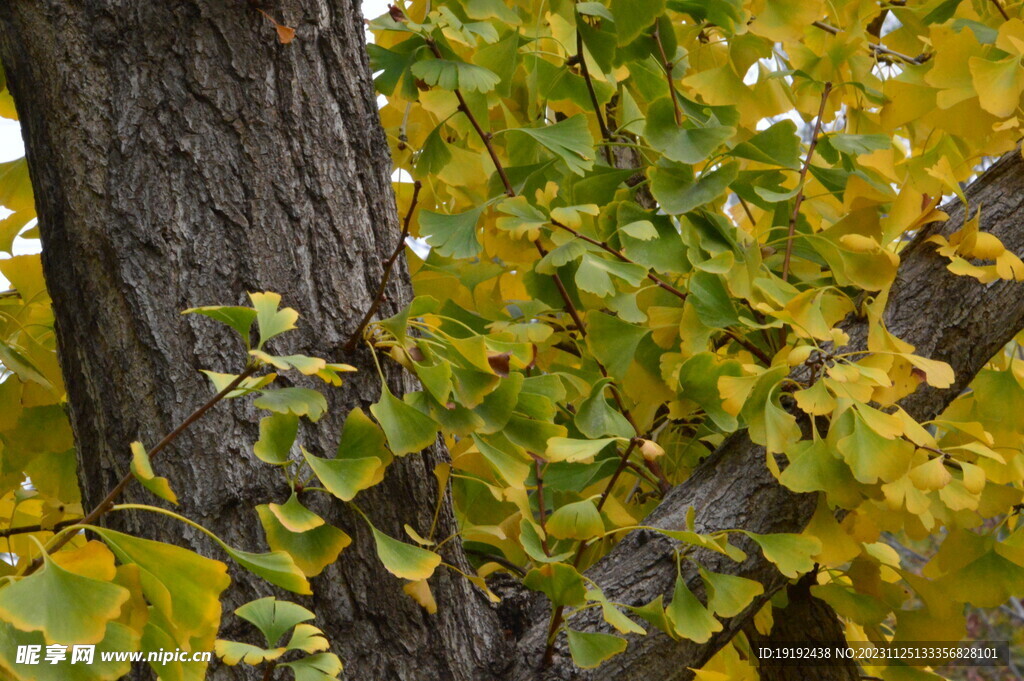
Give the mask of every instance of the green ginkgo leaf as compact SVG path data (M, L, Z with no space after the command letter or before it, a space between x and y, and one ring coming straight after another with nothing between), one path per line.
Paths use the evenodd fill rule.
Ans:
M787 577L794 578L811 570L814 565L813 557L821 553L822 548L821 541L814 537L786 533L760 534L746 532L744 533L760 546L766 558L777 566L781 573Z
M786 120L775 124L760 132L744 142L739 143L731 150L730 155L755 161L769 165L776 165L793 169L798 168L800 164L800 139L797 134L797 126L792 120Z
M499 81L498 76L491 71L480 66L459 61L440 59L425 59L412 64L411 70L414 75L429 85L435 86L448 90L460 90L484 93L493 90Z
M706 585L709 596L709 609L714 613L722 617L734 617L743 611L756 597L764 592L764 588L759 582L734 575L710 572L700 568L700 574Z
M529 571L523 580L523 584L528 588L544 593L551 601L553 605L574 607L582 604L586 596L586 589L583 578L575 568L564 563L557 562L538 566Z
M326 459L315 456L303 449L304 458L314 473L327 490L343 501L350 501L361 491L375 484L381 478L377 475L383 465L380 459L375 457Z
M295 673L295 681L334 681L343 670L343 666L339 658L332 653L321 653L316 655L305 657L293 662L283 663L277 666L290 668Z
M292 532L300 533L311 530L324 524L324 520L301 504L297 494L293 492L285 504L281 505L270 503L268 508L285 528Z
M380 424L385 434L390 448L394 455L401 456L420 451L433 444L436 438L437 424L428 416L394 396L386 385L382 385L382 393L380 401L370 407L370 411Z
M320 574L326 566L336 562L338 555L353 541L345 532L327 523L301 533L292 532L283 526L267 505L258 505L256 509L263 527L269 547L274 551L282 551L290 555L295 563L305 576L312 577Z
M603 520L593 501L585 500L561 506L554 511L548 519L545 526L549 535L561 539L569 539L586 540L603 535L605 529Z
M318 421L327 410L327 402L323 395L318 391L306 388L291 387L262 391L261 396L254 401L254 406L281 414L292 414L296 416L304 416L313 422Z
M502 434L480 435L474 433L472 437L477 448L492 467L510 486L516 489L524 489L525 482L532 469L532 465L524 450L511 443Z
M578 287L583 290L601 297L607 297L615 295L618 291L613 281L613 277L633 287L637 286L646 278L647 271L645 267L632 263L628 263L604 257L592 252L584 253L575 277L575 281Z
M144 487L157 496L174 504L178 503L176 495L171 488L168 480L164 477L156 476L152 468L148 453L141 442L136 441L131 443L130 447L133 456L131 466L132 473Z
M122 563L135 564L139 568L143 593L148 601L170 622L174 622L181 636L204 635L208 632L215 632L221 617L220 595L230 583L225 564L173 545L135 537L104 528L93 528Z
M677 124L674 117L674 109L670 99L664 98L652 103L649 108L644 134L648 142L668 159L686 164L696 164L708 158L714 150L736 133L734 128L721 125L712 125L701 128L687 122L683 127Z
M259 438L253 449L255 455L264 462L278 465L288 463L289 455L297 434L299 417L292 413L273 413L261 419L259 427Z
M621 637L610 634L595 632L583 632L567 629L567 637L572 659L576 666L585 669L598 667L604 661L624 651L627 646L627 641Z
M184 310L181 314L199 314L227 325L236 331L248 347L252 325L257 317L257 310L248 307L228 306L203 306Z
M586 322L588 329L586 340L589 348L596 358L604 365L611 376L621 381L624 377L627 369L634 358L637 347L649 329L623 321L617 317L598 311L592 311L587 316Z
M288 553L281 551L275 551L267 553L260 553L250 552L223 545L224 550L240 565L249 571L275 585L292 592L303 595L308 595L312 593L308 582L305 576Z
M689 589L681 576L677 576L672 601L666 608L666 616L677 636L702 644L707 642L713 634L722 630L723 626Z
M589 397L582 403L577 411L574 422L582 434L589 438L599 438L607 436L626 438L634 437L636 433L632 426L622 413L612 406L605 397L605 390L612 381L608 379L602 379L595 384Z
M108 623L119 615L122 605L131 597L128 590L113 583L85 577L62 568L43 551L44 565L34 573L11 583L0 589L0 618L23 631L41 631L48 644L97 644L105 637Z
M481 206L475 209L456 214L445 214L424 210L419 214L420 233L439 254L455 258L467 258L475 256L480 252L481 247L476 228L485 206Z
M249 297L256 312L256 320L259 333L259 342L258 347L262 347L269 339L296 328L295 323L299 316L297 311L291 308L280 309L281 295L271 292L249 293Z
M595 154L593 137L590 132L586 116L578 114L557 123L534 128L517 128L516 131L527 135L556 155L565 162L571 172L581 176L593 168Z
M371 526L379 558L387 570L398 577L412 581L424 580L430 577L441 562L441 556L434 552L395 539L381 532Z
M273 597L266 597L245 603L235 610L235 614L256 626L264 636L268 646L275 646L285 633L300 623L314 619L314 613L295 603L279 600Z
M637 38L645 31L649 31L653 23L665 11L665 0L611 0L611 11L615 18L615 25L617 37L617 45L622 46L627 45Z

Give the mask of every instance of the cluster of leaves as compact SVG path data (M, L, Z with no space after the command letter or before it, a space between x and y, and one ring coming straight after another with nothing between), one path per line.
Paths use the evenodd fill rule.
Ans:
M433 3L415 0L371 22L376 44L369 47L396 167L418 183L395 183L400 209L414 212L411 233L425 247L409 253L417 298L404 313L370 326L365 339L421 378L424 389L401 400L409 428L443 432L453 457L453 491L464 539L485 575L511 561L526 572L525 584L548 595L560 624L567 609L601 606L609 625L623 633L639 631L581 572L646 515L668 485L679 483L727 434L746 427L784 486L821 495L820 509L799 542L787 536L766 553L788 576L818 569L815 591L846 619L853 639L958 640L963 633L963 603L994 606L1022 589L1016 505L1021 499L1021 428L1013 407L1024 395L1024 368L1009 355L997 357L942 417L920 424L898 405L922 383L945 389L954 383L949 366L921 356L885 328L881 317L904 245L922 226L947 218L936 206L976 173L984 159L1012 149L1019 138L1024 24L996 2L920 2L744 0L607 2L467 0ZM630 609L641 619L676 636L703 641L758 594L760 585L704 574L711 600L706 604L678 589L671 602ZM949 240L932 239L953 272L988 281L1024 279L1024 263L978 227L977 215ZM624 649L626 641L606 634L575 632L564 626L576 664L589 667ZM905 568L892 542L945 536L922 574ZM840 322L851 314L870 320L866 351L850 352ZM700 536L691 529L681 545L733 550L723 536ZM722 671L738 654L731 648L708 667Z
M52 348L52 319L39 316L50 313L35 255L3 261L4 273L21 274L11 263L35 262L39 295L29 299L31 277L11 276L19 294L10 298L25 309L22 318L11 317L23 334L35 319L43 337L11 335L12 372L0 386L12 394L14 422L3 438L5 464L21 466L5 477L8 556L0 590L0 638L5 643L0 665L20 679L117 679L129 670L127 661L100 661L103 651L212 650L221 619L221 596L230 583L226 564L173 545L131 536L92 524L105 511L140 510L172 516L208 535L235 563L272 584L297 594L311 594L307 577L318 574L352 541L344 532L329 525L299 502L296 492L284 503L256 507L272 551L262 554L234 548L198 524L163 507L138 504L103 504L84 515L75 482L75 458L68 426L60 403L63 398ZM306 387L273 388L276 373L255 374L262 368L293 369L337 387L349 366L300 355L274 356L264 350L265 342L294 328L299 315L291 308L281 308L278 294L251 294L252 307L206 307L187 311L219 320L238 331L249 353L245 371L235 375L205 372L217 394L210 402L256 394L254 405L271 413L261 423L261 437L253 449L256 456L281 468L294 490L301 490L299 463L286 460L301 415L314 422L327 410L324 395ZM227 664L269 662L292 669L303 681L326 681L340 674L341 664L318 628L302 623L314 616L300 606L263 599L239 608L238 615L254 623L275 647L283 632L295 628L287 645L265 649L219 640L215 648ZM97 665L22 665L14 657L19 645L95 644ZM131 443L131 474L111 493L110 502L132 477L162 501L178 503L169 480L155 474L151 460L168 442L167 438L149 450L140 442ZM421 550L375 532L386 562L411 572ZM162 679L204 679L206 662L152 662ZM350 491L369 481L353 481L342 460L315 460L307 454L308 466L319 471L333 491L334 478L342 475ZM355 462L363 475L372 477L383 462L362 458ZM277 659L293 650L311 654L285 663ZM358 424L347 429L343 446L361 435ZM258 345L250 346L251 327L258 330ZM33 445L34 449L21 455L17 447ZM52 366L52 379L38 367ZM87 539L82 530L91 530L98 539ZM32 355L30 340L42 348Z
M299 595L353 540L308 507L307 494L324 494L348 504L382 479L392 459L417 452L444 436L453 461L436 469L440 500L450 484L464 544L479 561L470 579L486 592L484 577L513 565L553 604L552 640L564 632L576 664L593 668L627 646L624 637L572 628L572 612L595 607L620 635L657 628L676 638L704 642L763 592L761 584L698 566L708 598L701 601L679 577L671 598L640 605L614 603L584 573L729 434L746 427L784 486L820 495L819 509L803 535L744 535L789 578L816 571L815 593L842 614L854 639L959 640L965 603L988 608L1022 592L1024 563L1015 505L1022 499L1019 408L1024 400L1024 366L1010 353L998 356L940 418L920 424L898 405L920 385L951 386L950 367L921 356L885 328L881 315L905 242L924 225L946 217L935 207L987 157L1010 150L1019 136L1024 24L995 2L949 0L884 4L866 0L615 0L596 2L502 0L413 1L370 23L377 41L370 49L396 166L418 183L395 183L399 203L428 254L411 257L417 298L402 312L364 330L370 348L418 375L424 389L397 397L385 385L369 413L349 412L335 458L315 457L300 446L299 421L319 421L328 404L316 389L272 387L275 376L256 369L294 370L336 386L350 367L313 357L275 355L264 343L294 327L298 315L272 293L251 294L251 306L193 309L238 331L248 352L245 371L207 375L223 399L251 395L265 415L252 453L287 478L289 499L256 507L271 552L248 553L212 537L236 564ZM100 650L211 649L220 620L227 566L184 549L96 527L90 541L72 523L84 516L74 482L74 455L53 348L52 319L36 256L0 261L17 294L0 296L0 479L9 563L0 563L0 666L21 678L117 678L128 664L18 667L12 658L18 644L97 643ZM302 607L265 598L236 611L263 633L266 646L217 641L225 662L289 666L300 679L333 679L341 668ZM428 612L437 609L428 580L442 563L434 530L393 538L371 526L378 558ZM985 281L1024 278L1024 264L978 227L977 217L951 238L934 243L953 271ZM0 224L0 250L25 228L33 210L22 160L5 170L0 198L16 212ZM698 548L744 561L735 529L701 534L691 516L687 527L665 533L678 542L679 574ZM157 476L150 461L163 444L134 443L131 472L154 495L173 504L173 482ZM704 672L751 679L741 634ZM920 571L907 566L893 543L942 536L940 548ZM852 313L870 319L866 352L848 352L840 322ZM202 663L176 663L159 670L168 679L202 679ZM754 617L761 632L771 628L772 602ZM115 505L173 515L166 507ZM870 673L898 679L897 667Z

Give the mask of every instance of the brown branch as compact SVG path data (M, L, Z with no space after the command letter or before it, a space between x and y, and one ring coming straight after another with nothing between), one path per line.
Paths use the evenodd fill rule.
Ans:
M459 110L465 115L483 143L505 188L506 195L513 198L516 193L498 156L491 141L492 135L484 130L470 109L460 89L456 88L454 93L459 103ZM426 42L437 59L444 59L443 55L434 40L428 37Z
M575 229L556 220L550 220L553 225L564 230L585 241L602 249L611 254L621 261L630 264L638 264L620 251L612 247L606 242L598 240L582 233ZM647 278L660 287L684 301L688 294L685 292L681 291L648 270L646 274Z
M154 446L147 454L151 460L170 444L189 427L203 416L214 406L240 385L259 368L259 364L251 363L224 388L193 412ZM83 518L67 525L66 527L92 525L112 508L116 500L135 477L133 473L129 472L123 476L116 486ZM65 545L76 533L67 531L47 552L54 553ZM41 555L29 567L23 576L29 576L43 564Z
M15 535L29 533L42 532L46 531L55 532L74 524L80 522L80 519L70 519L58 522L49 527L45 527L40 524L14 527L3 530L0 530L0 538L4 538Z
M411 218L417 206L419 194L422 184L417 179L414 183L412 200L404 219L402 232L395 249L384 264L384 269L377 293L373 301L358 325L342 348L344 352L349 353L353 351L365 328L384 300L388 283L395 263L405 247L405 241L410 232Z
M922 55L915 57L910 56L891 49L877 43L868 42L867 45L869 50L876 55L880 54L889 56L910 64L917 65L927 62L929 55ZM812 23L814 27L834 35L838 34L843 30L821 21L816 21Z
M565 286L557 272L551 275L551 276L563 300L564 310L570 315L582 337L586 337L586 329L583 321ZM543 258L549 252L544 248L539 239L533 241L536 248Z
M668 58L663 45L660 34L660 29L656 21L653 30L652 36L658 48L664 69L674 110L675 121L677 126L682 125L682 116L675 89L673 78L673 71L674 65Z
M504 186L506 195L511 198L516 196L515 190L511 183L504 167L497 154L492 141L492 135L484 130L468 106L460 90L456 88L454 92L459 102L459 108L467 118L484 145ZM585 335L585 326L561 279L556 273L552 277L563 301L565 310L573 319L582 335ZM443 56L433 39L427 38L426 42L436 57L440 60ZM534 240L534 245L542 256L548 253L539 240Z
M1005 10L999 0L992 0L993 5L995 6L1005 21L1009 21L1010 17Z
M771 366L773 360L763 350L741 335L731 329L726 328L724 331L726 335L743 347L765 364L765 366Z
M819 109L805 159L799 175L799 188L794 202L794 206L789 221L787 240L782 272L782 279L788 282L790 263L793 247L795 231L801 205L804 198L804 187L806 178L817 143L821 129L824 112L828 97L832 90L832 82L825 82Z
M581 74L586 84L589 96L593 105L598 124L603 140L607 141L611 141L611 134L602 114L601 109L586 60L582 35L577 25L576 37L577 57L579 62ZM614 165L613 156L613 152L609 146L605 146L604 150L607 161L610 165Z

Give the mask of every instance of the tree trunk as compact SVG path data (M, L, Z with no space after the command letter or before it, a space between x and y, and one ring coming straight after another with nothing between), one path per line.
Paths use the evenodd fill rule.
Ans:
M810 591L815 573L810 573L787 588L788 605L774 614L773 627L767 636L759 634L753 626L743 628L756 652L758 645L769 643L778 644L789 643L834 645L845 641L845 633L836 613L827 603L811 595ZM759 681L802 681L811 677L816 681L857 681L861 678L859 667L855 660L836 657L829 664L815 665L775 665L760 663L759 668Z
M265 11L298 31L294 43L279 44L273 25L249 3L233 0L128 1L11 0L0 5L0 52L22 121L42 232L45 274L54 301L59 345L80 459L85 503L96 503L129 468L129 443L137 438L150 446L207 398L212 390L198 370L239 371L244 360L242 345L208 320L178 314L191 305L244 303L246 291L275 290L303 314L299 330L287 335L277 349L347 361L360 367L341 390L329 390L330 414L300 435L310 452L329 456L336 447L342 420L349 409L376 401L381 387L367 353L342 357L340 347L374 297L385 258L398 238L388 151L379 120L365 52L360 2L283 0ZM493 612L479 591L444 568L431 582L441 610L429 617L379 564L366 525L340 504L320 510L355 539L338 562L313 581L316 598L307 601L354 679L477 679L494 677L505 644ZM156 465L183 498L181 510L238 548L265 550L253 505L287 499L282 478L250 453L257 436L257 411L241 400L220 406L185 433ZM439 448L395 462L381 485L361 495L361 506L380 529L400 538L404 522L426 534L437 498L431 469L447 455ZM107 522L143 536L187 545L216 556L210 541L178 522L151 514L113 513ZM235 570L225 611L271 590L261 580ZM406 303L410 290L404 264L389 290L385 315ZM460 546L450 541L445 559L466 567ZM448 504L442 515L442 537L455 529ZM396 373L391 387L399 394L411 386ZM152 502L136 485L125 499ZM219 669L210 678L239 678L236 670Z

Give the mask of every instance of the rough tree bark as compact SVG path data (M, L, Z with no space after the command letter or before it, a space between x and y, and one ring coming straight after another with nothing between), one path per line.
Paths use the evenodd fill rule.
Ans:
M368 354L341 357L339 348L375 295L383 261L398 237L388 149L379 121L365 49L359 0L286 0L265 10L298 31L294 43L279 45L273 26L251 4L239 0L97 1L17 0L0 5L0 53L22 120L43 238L45 274L54 300L61 360L66 376L86 503L97 502L128 468L128 444L135 438L152 445L212 393L200 370L239 371L245 353L240 344L206 319L179 316L180 310L194 305L243 303L245 291L275 290L303 314L299 330L282 338L280 349L351 361L360 367L341 391L329 390L331 413L302 435L308 450L331 457L347 410L378 400L380 386ZM450 571L441 570L433 587L444 608L432 618L401 592L401 582L383 571L365 524L339 504L321 509L355 540L339 562L314 581L313 609L354 679L475 679L493 677L505 643L493 611L478 590ZM287 499L280 476L252 457L258 414L240 401L221 406L183 435L156 465L183 497L182 511L237 547L259 551L263 542L253 505ZM427 533L436 501L432 467L446 455L439 449L399 461L361 503L375 524L393 536L403 536L403 522ZM215 555L209 540L159 515L111 514L108 522L147 537L185 544ZM236 571L226 610L269 591L258 579ZM390 309L398 309L409 298L405 273L389 288ZM460 547L450 542L446 560L466 566ZM453 529L450 507L444 508L442 536ZM396 373L392 387L399 395L411 386ZM241 672L221 668L212 678L237 678ZM128 499L153 501L135 487Z
M363 369L340 391L332 391L330 415L303 434L307 448L320 455L333 450L344 414L380 394L368 356L343 357L339 347L368 305L398 230L389 181L388 153L378 121L365 55L358 0L280 0L265 9L298 32L294 43L280 46L268 21L243 0L171 0L153 3L127 0L9 0L0 4L0 54L21 116L44 244L44 266L54 303L86 498L95 501L127 469L129 441L154 442L210 394L197 369L238 370L241 347L205 319L182 319L177 311L193 305L242 302L245 290L277 290L304 313L302 326L280 349L348 360ZM528 633L513 654L492 610L466 582L443 571L431 582L442 609L428 618L377 563L365 526L342 508L324 505L320 510L354 537L354 545L313 584L318 596L309 603L346 664L350 679L574 679L563 654L548 674L534 671L543 624ZM1017 284L981 285L949 274L929 246L910 246L886 318L894 332L957 369L958 385L951 391L920 390L904 405L917 417L937 412L1024 322L1024 299ZM182 437L156 468L175 483L185 512L240 548L259 549L261 540L252 505L285 499L281 483L250 455L258 414L240 402L222 406ZM651 522L679 528L687 506L697 505L700 528L742 527L761 532L801 530L814 508L814 497L794 495L776 484L763 464L764 453L740 433L730 439L656 510ZM399 461L361 504L379 527L399 537L403 523L426 530L433 508L432 468L444 452L432 451ZM637 532L590 572L611 598L629 603L669 592L675 570L666 541ZM629 651L580 679L683 679L748 620L740 615L706 646L672 642L659 634L632 641ZM1024 230L1017 230L1012 213L1024 203L1024 177L1018 155L997 165L970 194L986 206L985 223L1016 253L1024 255ZM212 550L203 537L159 518L125 513L108 521L146 536ZM785 580L753 550L740 567L709 560L709 567L760 579L770 594L786 585ZM227 607L267 592L259 581L238 573ZM389 287L390 310L408 300L408 278L401 275ZM458 542L448 542L447 561L465 563ZM408 389L407 378L393 376L394 390ZM451 529L450 505L444 506L442 520ZM219 669L212 678L238 678ZM854 323L855 343L864 331Z
M844 630L836 612L825 602L811 595L810 588L814 583L815 573L811 572L787 587L788 605L773 613L774 622L770 634L766 636L761 634L749 623L744 629L753 647L765 643L804 642L834 644L844 640ZM794 665L763 665L759 667L760 681L801 681L810 677L818 681L860 681L860 669L855 660L834 660L830 664L818 666Z

